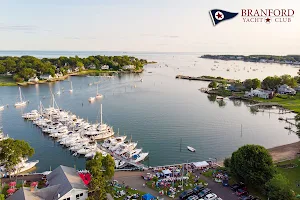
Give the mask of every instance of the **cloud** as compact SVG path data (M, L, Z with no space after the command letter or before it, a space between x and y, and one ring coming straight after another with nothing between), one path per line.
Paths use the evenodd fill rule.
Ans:
M179 36L175 35L165 35L161 37L168 38L179 38Z
M30 25L8 25L0 24L0 31L29 31L31 32L36 31L40 28L39 27Z

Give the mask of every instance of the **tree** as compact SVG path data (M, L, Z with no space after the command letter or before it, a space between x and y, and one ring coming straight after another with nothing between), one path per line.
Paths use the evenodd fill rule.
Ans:
M270 180L273 176L275 171L274 170L272 158L268 151L264 147L257 145L246 145L241 147L236 151L232 153L230 165L231 170L239 179L256 187L260 187Z
M286 178L281 174L276 174L270 181L266 183L266 187L268 194L269 199L272 200L292 200L294 199L294 195L292 190L290 189L291 187L289 182L287 178Z
M225 158L223 162L223 163L226 168L230 168L231 160L231 158Z
M261 81L259 79L255 78L256 79L252 79L252 88L254 89L262 87L261 86Z
M252 79L246 79L243 83L244 87L248 90L250 90L252 87L254 90L253 85Z
M269 76L265 78L262 83L262 88L265 89L270 89L274 90L277 89L278 86L282 83L282 79L280 77L276 76L272 77Z
M213 89L217 88L217 82L213 81L211 82L210 82L208 86L209 88L213 88Z
M34 154L34 150L28 143L23 140L15 140L10 138L5 140L0 141L0 150L1 148L0 155L0 160L1 162L9 173L10 174L16 170L15 166L21 162L23 158L30 157Z
M114 173L114 168L115 166L113 158L109 155L105 157L102 156L102 154L97 152L94 158L88 161L87 161L86 165L87 171L88 169L92 176L92 179L89 185L89 191L90 193L89 200L105 200L106 198L106 193L108 190L108 181L113 177Z

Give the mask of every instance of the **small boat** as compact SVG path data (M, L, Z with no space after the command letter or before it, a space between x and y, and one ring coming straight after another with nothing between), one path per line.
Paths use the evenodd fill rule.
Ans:
M60 88L56 94L59 95L61 94Z
M94 84L92 83L87 84L90 86L91 86Z
M88 101L89 99L89 102L93 102L95 99L95 97L89 97Z
M195 152L197 150L193 148L194 147L188 146L187 145L187 149L192 152Z
M28 103L22 99L22 96L21 89L19 86L19 102L17 102L15 103L15 107L19 107L24 106Z
M4 106L1 106L0 104L0 111L3 110L4 110Z
M96 99L99 99L103 97L103 95L98 92L98 85L97 83L97 88Z

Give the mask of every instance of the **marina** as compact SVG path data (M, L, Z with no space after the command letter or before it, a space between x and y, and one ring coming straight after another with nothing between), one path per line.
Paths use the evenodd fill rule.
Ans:
M39 160L34 171L41 172L53 169L59 165L74 166L78 169L85 169L86 157L93 155L94 151L89 154L73 156L74 152L57 142L58 138L51 137L49 133L44 132L29 120L24 120L21 116L34 110L38 110L40 100L45 107L52 107L50 88L54 94L55 100L61 109L68 111L87 122L91 124L100 124L100 104L103 104L104 111L102 119L107 125L112 126L115 133L113 137L117 137L117 129L121 131L119 136L127 135L126 140L130 140L132 135L133 142L137 143L136 149L143 149L141 151L149 154L143 163L143 167L169 165L173 163L182 163L205 160L211 157L221 160L228 156L239 147L244 144L259 144L269 148L299 141L297 135L284 128L287 124L278 122L278 117L291 118L295 115L291 113L279 114L265 111L252 114L248 103L225 98L222 102L226 103L222 108L217 101L210 101L207 94L198 92L198 88L206 88L209 82L177 80L173 78L178 74L195 74L194 76L205 74L210 74L215 77L222 76L223 71L216 70L211 72L210 67L214 64L212 60L199 59L196 54L168 54L164 55L156 54L134 54L139 57L157 61L158 63L145 66L145 72L141 74L119 74L112 76L115 78L99 77L72 76L62 82L51 82L38 85L30 85L26 87L21 87L22 94L28 102L26 106L14 108L14 104L19 99L19 87L0 87L1 98L0 105L5 105L0 114L0 125L11 138L28 141L36 152L30 160ZM272 64L267 71L262 64L245 63L246 68L252 66L266 70L265 74L260 71L245 74L231 70L225 77L242 79L250 77L262 78L273 73L280 75L282 69L285 69L284 73L296 74L298 70L291 67ZM97 85L88 86L89 82L98 82L98 91L103 97L88 103L88 97L96 97ZM219 61L219 66L227 69L233 62L225 62ZM197 152L191 152L185 147L192 146ZM120 156L114 155L119 158L118 164L125 165ZM50 56L48 55L36 55L40 57ZM71 82L73 90L70 94ZM126 165L122 170L128 170ZM52 136L59 135L54 132ZM98 147L103 152L102 146ZM56 94L60 90L60 95Z

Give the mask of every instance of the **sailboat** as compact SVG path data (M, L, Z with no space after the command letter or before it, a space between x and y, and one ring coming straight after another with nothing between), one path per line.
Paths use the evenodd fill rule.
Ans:
M98 83L97 85L97 90L96 99L99 99L103 97L103 95L98 92Z
M4 110L4 105L0 105L0 111L3 110ZM1 99L0 102L2 102Z
M71 82L70 80L71 86L71 87L69 91L71 94L73 91L72 80Z
M89 102L93 102L95 99L95 97L89 97L88 101L89 99Z
M25 106L27 102L22 99L22 96L21 89L19 86L19 99L20 101L15 103L15 107Z

